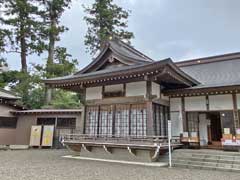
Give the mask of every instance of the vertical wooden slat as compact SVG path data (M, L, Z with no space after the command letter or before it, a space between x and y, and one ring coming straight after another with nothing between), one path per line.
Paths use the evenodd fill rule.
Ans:
M181 107L182 115L182 119L183 123L182 121L183 125L183 131L187 131L187 122L186 118L185 105L185 101L184 97L181 97Z
M209 105L209 95L204 96L206 97L206 110L209 111L210 110Z
M147 114L147 136L153 136L154 134L154 129L153 114L153 105L152 101L148 101L146 104Z
M237 101L237 97L236 93L234 93L232 94L233 104L233 110L234 124L235 129L240 127L239 117L238 112Z
M150 100L152 96L152 82L150 81L146 81L146 99Z
M129 105L129 117L128 115L129 120L128 123L129 121L128 125L129 131L129 135L131 135L131 111L132 105Z

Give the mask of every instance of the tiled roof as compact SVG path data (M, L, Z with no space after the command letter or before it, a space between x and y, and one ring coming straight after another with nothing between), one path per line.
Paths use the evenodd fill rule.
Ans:
M232 56L233 54L219 56L207 58L203 58L201 61L197 60L194 62L192 59L191 64L188 64L188 61L177 63L176 62L177 65L181 64L179 68L202 84L199 85L191 88L194 89L199 88L218 87L225 86L240 85L240 53L234 53L234 59Z
M0 89L0 98L8 99L12 99L15 100L21 98L17 96L13 93L9 91L5 90L1 88Z
M178 74L192 85L198 84L200 83L182 71L173 63L171 59L168 58L160 61L148 62L143 64L127 66L112 69L108 69L96 71L88 73L78 74L63 77L59 77L50 79L43 80L46 84L50 84L74 81L82 81L94 79L98 79L104 77L112 77L120 74L124 75L129 74L139 73L143 71L153 71L160 70L166 66L169 66Z

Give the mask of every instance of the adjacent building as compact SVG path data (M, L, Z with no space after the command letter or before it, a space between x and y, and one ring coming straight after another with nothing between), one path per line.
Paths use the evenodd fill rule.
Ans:
M53 125L54 127L54 134L53 147L61 147L59 139L63 134L76 132L79 128L79 132L81 132L82 122L81 115L82 109L43 109L27 110L22 107L17 105L16 101L21 98L10 92L0 88L0 145L29 145L30 141L31 131L32 126L36 126Z
M16 133L17 119L11 112L12 111L14 111L22 109L22 108L14 104L19 99L19 97L12 93L3 89L0 89L0 144L15 144L16 142L15 137Z

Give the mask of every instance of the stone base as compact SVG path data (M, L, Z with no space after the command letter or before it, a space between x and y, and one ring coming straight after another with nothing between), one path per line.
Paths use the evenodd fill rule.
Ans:
M160 158L158 156L155 158L153 158L155 151L151 150L132 150L132 152L127 149L119 148L108 148L107 150L102 147L91 147L91 149L84 149L82 146L80 149L80 152L73 151L75 156L78 156L92 158L104 159L115 160L129 161L136 162L152 162L159 161Z

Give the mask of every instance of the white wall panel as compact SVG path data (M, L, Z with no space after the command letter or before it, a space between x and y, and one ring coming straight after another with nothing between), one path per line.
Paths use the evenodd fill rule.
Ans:
M156 83L152 82L152 95L157 95L158 98L160 98L160 85Z
M194 97L185 97L185 111L203 111L207 110L206 105L206 97L204 96L198 96Z
M86 100L103 99L102 98L102 87L93 87L89 88L86 88Z
M172 124L172 135L175 136L179 136L181 132L182 133L183 132L183 128L182 121L180 117L179 112L171 112L170 115L171 120Z
M240 108L240 94L237 94L237 106L239 110Z
M170 98L170 111L179 111L180 110L181 102L181 98Z
M141 81L139 82L127 83L126 86L126 96L137 96L141 95L145 96L146 94L146 81Z
M209 96L209 106L210 110L229 110L233 109L233 105L232 96L231 94L226 94L228 95L213 95Z
M123 84L117 84L115 85L111 85L105 86L105 92L110 92L123 91Z

